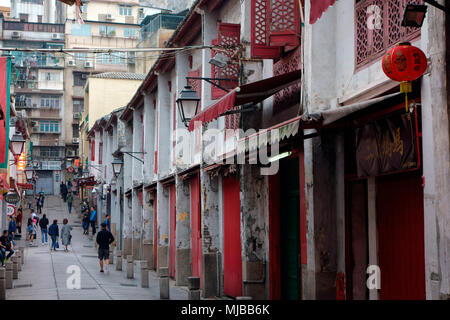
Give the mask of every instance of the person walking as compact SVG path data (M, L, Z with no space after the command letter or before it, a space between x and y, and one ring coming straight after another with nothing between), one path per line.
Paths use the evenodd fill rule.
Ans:
M88 234L89 225L90 221L89 209L88 209L84 211L83 216L82 222L83 232L84 230L83 234L86 235Z
M93 205L91 208L90 222L92 229L92 235L95 235L96 231L96 218L97 212L95 207Z
M36 201L37 213L40 214L42 213L42 210L44 199L42 194L38 194L37 199L36 197Z
M57 251L56 250L59 246L58 242L59 232L59 228L57 222L59 222L55 219L54 221L53 219L53 224L49 227L48 232L49 236L50 235L52 242L51 246L51 250Z
M111 221L110 217L110 216L111 215L107 214L104 222L105 222L108 231L111 232L111 226L110 219Z
M63 222L63 226L61 230L61 237L62 245L66 246L65 247L64 251L67 252L68 250L68 245L70 245L72 236L71 233L72 228L69 224L68 226L68 219L64 219Z
M2 235L0 238L0 249L1 253L0 255L1 261L1 265L4 266L4 263L8 261L10 257L14 254L13 246L14 246L12 241L10 239L7 230L4 230ZM7 250L9 252L7 256L6 254Z
M67 188L66 184L62 182L61 187L62 190L61 191L62 197L64 202L66 202L67 192Z
M36 224L37 220L35 219L29 218L28 221L28 230L30 243L29 244L31 247L33 244L34 239L36 239L37 232L37 228Z
M16 222L18 234L22 235L22 229L21 229L23 217L23 211L21 207L18 209L18 213L16 217Z
M73 192L69 191L67 196L67 200L68 210L69 214L71 214L72 207L73 197L72 193Z
M39 224L41 231L41 239L42 245L48 244L48 229L49 221L46 217L46 214L44 214L42 218L42 219L39 220Z
M8 216L8 222L9 220L8 229L8 235L11 241L14 241L14 239L17 227L16 222L15 222L13 217L12 216Z
M104 272L103 265L103 260L106 260L106 271L109 272L109 253L110 247L109 249L110 244L114 242L114 238L111 232L109 232L106 228L106 223L102 223L101 226L101 231L97 234L96 241L99 246L98 251L98 255L100 267L100 272Z

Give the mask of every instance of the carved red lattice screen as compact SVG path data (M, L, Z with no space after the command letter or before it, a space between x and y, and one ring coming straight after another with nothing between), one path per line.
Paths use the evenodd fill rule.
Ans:
M220 51L222 53L231 58L232 55L236 52L236 48L232 47L238 45L240 42L240 25L238 24L223 23L219 22L218 25L218 38L212 41L212 45L219 45L225 47L226 52ZM211 70L212 78L222 78L238 80L239 72L239 65L235 63L230 63L224 68L220 68L211 64ZM225 91L215 86L211 86L211 98L214 100L219 99L225 95ZM238 81L218 81L219 85L227 89L233 89L238 85ZM211 54L213 58L219 51L215 50L212 50Z
M407 3L421 4L422 0L361 0L356 2L355 11L355 63L357 68L364 66L373 61L381 57L386 51L397 43L403 41L409 41L420 36L420 29L402 27L401 24L404 8Z
M251 7L252 18L251 22L252 28L252 36L251 41L252 57L257 58L269 59L279 57L281 52L281 47L286 46L298 46L300 43L300 21L299 17L300 13L299 4L298 0L252 0Z

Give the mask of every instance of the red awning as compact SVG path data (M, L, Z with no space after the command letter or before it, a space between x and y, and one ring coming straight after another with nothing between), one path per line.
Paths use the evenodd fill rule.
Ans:
M310 16L310 24L314 24L322 15L328 8L328 7L333 5L334 4L336 0L313 0L315 1L311 1Z
M234 107L246 104L247 103L258 103L266 99L276 93L300 81L301 74L301 70L297 70L288 73L240 86L234 89L210 107L196 115L189 123L189 131L193 131L195 123L199 121L203 123L210 122Z

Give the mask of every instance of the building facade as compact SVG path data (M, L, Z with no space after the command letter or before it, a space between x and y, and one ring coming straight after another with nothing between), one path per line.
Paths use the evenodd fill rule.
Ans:
M331 1L197 0L167 43L167 48L191 48L161 54L125 108L99 121L89 135L91 143L107 145L106 157L122 159L123 167L112 188L100 180L97 186L120 231L122 254L145 260L157 271L166 266L177 285L186 285L188 276L200 277L203 297L226 296L249 296L255 299L382 299L449 299L449 251L449 137L446 77L446 48L448 28L442 12L430 5L422 28L402 28L401 19L406 2L401 0L385 2L367 0L351 1ZM404 96L399 94L399 83L388 79L382 71L381 58L391 48L404 40L423 50L429 61L429 69L413 84L406 109ZM185 123L176 103L186 85L190 85L200 99L198 114ZM382 13L378 25L367 23L368 7ZM119 138L123 139L121 145L112 143Z

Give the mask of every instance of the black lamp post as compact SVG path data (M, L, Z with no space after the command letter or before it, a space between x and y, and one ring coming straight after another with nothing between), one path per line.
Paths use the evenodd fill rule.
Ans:
M32 181L34 174L34 169L29 165L27 165L25 169L25 172L26 178L29 182Z
M22 153L24 148L25 140L21 134L17 133L15 133L10 140L12 151L15 157L19 156Z
M112 164L113 172L116 178L118 178L122 170L123 165L123 161L122 160L118 158L114 158L114 161L113 159Z
M181 118L184 123L188 128L189 121L194 118L198 111L198 107L199 105L200 99L197 95L196 91L192 90L191 86L185 86L183 90L181 91L177 100L176 100Z

